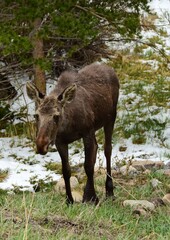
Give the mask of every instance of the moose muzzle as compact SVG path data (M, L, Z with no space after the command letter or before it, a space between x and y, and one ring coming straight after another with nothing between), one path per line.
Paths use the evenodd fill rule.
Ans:
M49 137L45 136L46 137L42 136L38 136L36 140L37 153L42 154L40 155L45 155L48 151L49 143L50 145Z

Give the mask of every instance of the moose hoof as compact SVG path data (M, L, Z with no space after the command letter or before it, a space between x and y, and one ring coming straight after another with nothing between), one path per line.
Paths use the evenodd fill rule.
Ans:
M116 198L113 193L112 191L112 193L106 192L106 199L111 199L113 201L117 200L116 199Z
M110 201L115 201L116 199L117 198L113 195L110 199L112 200Z
M99 199L96 195L95 197L91 199L92 200L90 201L96 205L99 203Z
M66 204L69 205L73 204L74 202L74 200L72 199L66 198Z
M86 203L91 203L97 205L99 202L99 198L96 196L94 196L90 198L83 198L83 201L81 202Z

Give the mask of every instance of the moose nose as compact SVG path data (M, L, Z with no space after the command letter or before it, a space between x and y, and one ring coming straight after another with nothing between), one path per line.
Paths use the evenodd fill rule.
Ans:
M47 137L37 137L36 141L37 153L42 154L40 155L45 155L48 151L49 142L49 138Z

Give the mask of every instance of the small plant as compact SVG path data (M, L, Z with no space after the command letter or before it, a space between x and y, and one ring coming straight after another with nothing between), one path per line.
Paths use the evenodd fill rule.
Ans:
M0 129L5 129L8 125L12 123L14 119L14 114L10 109L10 105L3 102L0 102Z
M161 37L157 35L154 36L150 38L148 38L148 40L150 43L151 44L159 44L163 46L164 46L164 43Z
M144 57L148 59L153 58L151 57L155 54L154 53L153 49L149 47L146 51L145 49L145 52Z
M7 170L0 170L0 182L2 182L8 177L9 173L9 171Z
M52 180L50 176L46 176L46 178L44 179L38 179L38 176L34 175L36 176L34 176L30 178L30 182L33 186L34 191L37 192L41 190L42 191L48 191L46 190L51 189L51 185L52 186L55 184Z
M50 170L55 172L59 174L62 174L62 167L61 163L51 162L49 162L45 164L45 168L46 166L47 170Z
M145 144L146 142L146 137L143 135L136 135L132 137L132 143L135 144Z
M168 33L164 28L160 28L162 29L159 29L159 32L160 36L167 37L168 37Z
M166 83L166 79L163 77L158 77L157 80L154 85L154 89L152 90L150 94L151 94L154 101L156 102L157 106L165 106L166 103L167 105L169 98L170 100L170 92L168 86L169 86L168 81Z

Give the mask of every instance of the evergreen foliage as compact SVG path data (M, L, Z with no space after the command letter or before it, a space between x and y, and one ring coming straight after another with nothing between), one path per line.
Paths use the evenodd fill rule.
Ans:
M119 34L129 38L136 34L140 35L140 16L141 10L149 11L148 4L151 0L114 0L101 1L95 0L56 0L52 1L46 0L31 0L27 1L19 0L0 0L0 60L8 64L12 64L12 67L17 69L26 68L26 69L31 68L35 61L32 56L33 47L31 41L34 36L44 41L44 47L45 59L40 59L38 63L42 69L50 69L52 63L62 61L73 58L81 62L81 50L89 47L93 50L96 50L97 46L101 46L106 38L110 35ZM33 24L36 19L41 19L41 23L37 30L35 29ZM79 63L74 62L75 65Z

